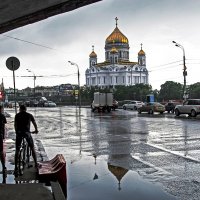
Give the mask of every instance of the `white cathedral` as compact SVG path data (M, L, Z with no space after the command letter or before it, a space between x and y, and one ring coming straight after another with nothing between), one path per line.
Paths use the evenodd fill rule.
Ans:
M146 67L146 57L145 53L142 48L142 43L141 48L138 54L138 62L131 62L129 59L129 42L127 37L119 30L117 22L118 18L114 18L116 19L116 27L112 33L108 36L105 42L105 61L101 63L97 63L97 55L94 51L94 45L90 55L89 56L89 68L85 71L86 79L86 87L94 87L96 86L100 88L114 88L119 85L128 86L134 85L139 83L148 84L148 71Z

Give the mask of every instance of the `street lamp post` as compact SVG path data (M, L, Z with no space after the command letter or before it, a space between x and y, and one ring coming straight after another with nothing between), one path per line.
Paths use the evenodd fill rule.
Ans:
M183 46L178 43L174 41L171 41L176 44L174 45L182 49L183 53L183 72L184 82L183 93L183 97L185 101L186 99L186 83L187 69L186 71L187 67L186 69L185 59L186 61L185 56L185 51Z
M26 69L28 72L33 73L34 86L33 90L34 96L34 100L35 98L35 84L36 76L34 72L28 69Z
M78 82L78 94L79 104L79 108L81 108L81 100L80 87L80 78L79 67L76 63L69 61L68 61L71 65L75 65L77 68Z

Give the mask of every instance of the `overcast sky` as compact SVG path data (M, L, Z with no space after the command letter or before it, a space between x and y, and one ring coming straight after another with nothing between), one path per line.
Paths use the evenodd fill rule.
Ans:
M160 89L160 85L167 81L174 81L183 83L183 52L181 48L176 47L172 42L173 39L184 47L186 55L186 63L188 74L186 79L188 84L192 84L199 81L200 67L200 28L199 24L200 20L200 0L103 0L102 2L96 3L73 11L58 15L36 23L22 27L0 35L0 78L4 80L4 84L6 88L13 87L12 71L7 70L5 63L8 57L13 56L19 58L21 64L19 69L15 72L16 76L16 88L22 89L28 86L33 88L33 78L19 76L30 76L33 74L25 70L28 68L37 76L45 76L36 78L36 85L50 86L68 83L77 84L77 67L69 65L68 60L72 61L78 64L80 71L81 85L85 85L85 71L88 67L89 61L89 55L92 49L93 44L98 57L98 62L103 62L105 59L104 53L105 41L108 36L115 28L115 17L118 17L118 26L122 33L129 39L130 51L130 61L137 61L137 54L140 49L140 43L143 43L143 49L146 53L147 67L149 71L149 82L153 89ZM5 36L9 36L45 46L51 48L45 48L10 38Z

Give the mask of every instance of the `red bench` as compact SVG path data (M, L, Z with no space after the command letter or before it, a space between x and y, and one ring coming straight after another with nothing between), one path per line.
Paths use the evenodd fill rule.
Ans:
M50 181L58 181L62 189L65 196L66 196L67 187L66 189L67 183L66 166L66 162L62 154L57 154L54 158L48 161L39 162L38 173L39 177L39 181L41 182L45 182L50 183Z

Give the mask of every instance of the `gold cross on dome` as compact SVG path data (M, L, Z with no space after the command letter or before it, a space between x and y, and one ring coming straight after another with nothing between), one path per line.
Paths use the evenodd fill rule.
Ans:
M92 51L94 51L94 45L92 45Z
M143 44L141 42L140 46L141 44L141 51L142 49Z

